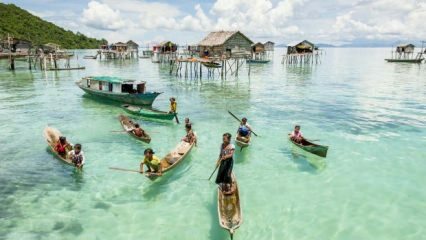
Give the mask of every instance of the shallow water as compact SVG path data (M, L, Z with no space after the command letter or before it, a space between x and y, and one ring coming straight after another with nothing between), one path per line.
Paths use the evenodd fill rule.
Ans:
M247 116L259 137L254 137L252 146L236 154L234 167L240 189L244 222L235 235L235 239L422 239L426 233L426 192L422 184L426 182L426 65L385 63L383 59L388 56L389 49L327 49L320 64L302 67L281 65L280 60L283 49L277 49L272 64L252 66L250 79L245 64L238 78L192 80L170 76L167 69L144 59L132 61L115 61L83 60L82 55L92 55L90 51L77 51L78 64L87 66L85 71L56 72L28 71L25 63L19 63L16 72L5 70L7 61L0 60L0 239L228 239L228 234L218 224L215 184L205 180L214 168L222 133L236 131L237 123L225 110L230 109L238 116ZM145 79L148 83L148 89L165 92L154 102L154 107L168 109L168 96L177 96L180 119L189 116L199 137L199 144L179 166L154 183L139 174L108 170L110 166L137 169L145 147L152 146L163 157L184 135L183 125L139 120L153 138L150 144L141 143L125 134L110 132L121 129L116 117L123 112L116 103L106 102L86 95L73 83L86 75L108 75ZM84 171L79 172L55 159L47 150L41 131L47 125L59 128L70 141L82 143L87 159ZM285 138L295 123L301 124L304 135L330 146L327 159L315 157L293 147Z

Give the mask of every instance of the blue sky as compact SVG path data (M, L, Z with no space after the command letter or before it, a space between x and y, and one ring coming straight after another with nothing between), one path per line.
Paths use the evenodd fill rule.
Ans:
M15 4L42 18L68 29L81 32L89 36L99 38L105 38L111 42L133 40L142 44L170 40L183 44L191 44L199 42L209 31L220 30L240 30L255 41L265 41L270 40L280 43L288 43L305 39L318 43L327 43L338 44L367 42L371 43L386 43L411 42L417 43L421 40L426 40L426 0L316 0L312 1L304 0L205 0L201 1L189 0L163 0L159 1L143 0L70 0L66 1L52 0L16 0L4 2Z

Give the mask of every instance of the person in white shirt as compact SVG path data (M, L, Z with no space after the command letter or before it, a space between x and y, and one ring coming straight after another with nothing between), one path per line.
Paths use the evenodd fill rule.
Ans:
M77 168L82 168L85 163L85 159L83 151L81 150L82 148L81 144L75 144L74 147L74 149L68 153L68 156L69 158L74 164Z

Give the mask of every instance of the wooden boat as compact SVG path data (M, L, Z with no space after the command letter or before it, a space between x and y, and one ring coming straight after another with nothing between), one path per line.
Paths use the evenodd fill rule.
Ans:
M212 62L201 62L205 67L210 68L220 68L222 67L220 63Z
M152 105L157 96L162 93L156 92L146 92L145 89L146 82L133 80L129 80L116 77L104 76L95 76L93 77L86 77L80 80L77 84L82 90L91 95L125 103L139 105Z
M50 127L46 127L44 130L43 134L51 150L51 151L54 155L65 163L72 166L75 166L73 162L69 159L65 157L65 158L58 154L55 150L55 146L58 141L59 141L59 137L62 136L61 132L58 130L54 128ZM67 153L72 150L72 146L71 146L67 149Z
M238 186L235 175L232 173L232 188L234 188L233 193L228 195L223 193L219 186L218 191L218 203L217 207L218 209L219 223L221 227L228 230L231 236L231 240L233 237L233 235L236 229L239 228L243 221L241 209L240 205L239 192Z
M165 157L161 159L161 163L162 171L163 174L168 171L175 167L178 164L186 157L192 148L194 144L191 144L184 141L181 141L173 150L168 153ZM162 175L159 175L155 173L145 173L145 176L152 180L153 180Z
M85 56L82 58L87 59L96 59L97 58L97 54L96 56Z
M425 58L421 58L417 59L384 59L388 62L401 63L416 63L420 64L424 59Z
M247 59L246 62L249 63L254 63L265 64L270 62L270 60L266 60L252 59Z
M250 146L251 140L250 138L248 142L241 141L237 139L237 138L236 136L235 141L236 145L242 148L241 149L241 150L246 147Z
M151 138L145 131L145 136L140 137L135 135L132 130L135 128L135 123L129 118L123 115L119 115L119 120L122 126L127 133L137 139L144 142L149 143L150 143L151 139Z
M152 118L164 120L172 120L175 118L175 114L174 113L170 113L153 109L145 109L137 106L127 105L129 104L125 104L121 106L125 111L132 114L137 115L148 118Z
M46 69L49 71L61 71L76 70L85 70L85 67L83 66L79 67L75 67L63 68L52 68Z
M306 151L324 158L327 156L328 146L319 145L311 142L308 140L304 138L303 139L301 143L297 143L294 141L289 137L289 140L295 145Z

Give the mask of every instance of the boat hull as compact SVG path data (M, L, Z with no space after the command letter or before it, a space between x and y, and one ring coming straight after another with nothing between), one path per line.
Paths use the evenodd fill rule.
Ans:
M185 157L189 154L194 145L183 141L180 142L180 143L176 145L176 147L165 156L161 161L161 165L163 174L168 171L172 169L182 161L183 161ZM162 176L154 173L147 173L144 175L150 179L150 180L154 180L159 177Z
M71 166L74 166L75 168L75 164L69 158L65 158L58 154L55 150L55 146L58 141L59 141L59 137L62 136L61 132L58 130L54 128L50 127L46 127L44 130L43 134L46 141L48 145L50 150L55 157L59 159L63 162ZM72 150L71 147L68 150L67 148L67 152Z
M422 58L420 59L384 59L388 62L403 63L421 63L424 59Z
M327 155L328 150L328 146L325 146L312 143L304 139L303 142L303 144L297 143L290 138L289 137L290 142L291 142L296 146L306 151L321 157L324 157L324 159Z
M170 114L171 113L156 110L146 109L141 108L136 106L124 105L122 105L122 108L127 112L136 115L148 118L164 120L172 120L175 118L175 114L174 113Z
M147 143L150 143L151 139L151 138L145 131L145 136L141 137L136 136L132 131L134 127L133 120L123 115L120 115L119 118L118 118L124 130L130 135L134 138Z
M257 60L249 59L245 62L250 63L254 63L265 64L270 62L270 60Z
M155 92L151 92L140 94L117 93L102 91L91 89L84 87L79 84L77 85L85 92L89 94L97 97L104 98L115 101L119 102L132 104L136 105L140 105L151 106L156 98L162 93Z
M242 217L240 202L238 185L234 174L232 174L232 180L233 184L231 185L235 188L232 194L228 195L223 194L219 186L218 189L218 202L217 206L219 221L220 226L225 229L228 230L232 238L233 235L236 229L238 229L242 223L243 218Z

